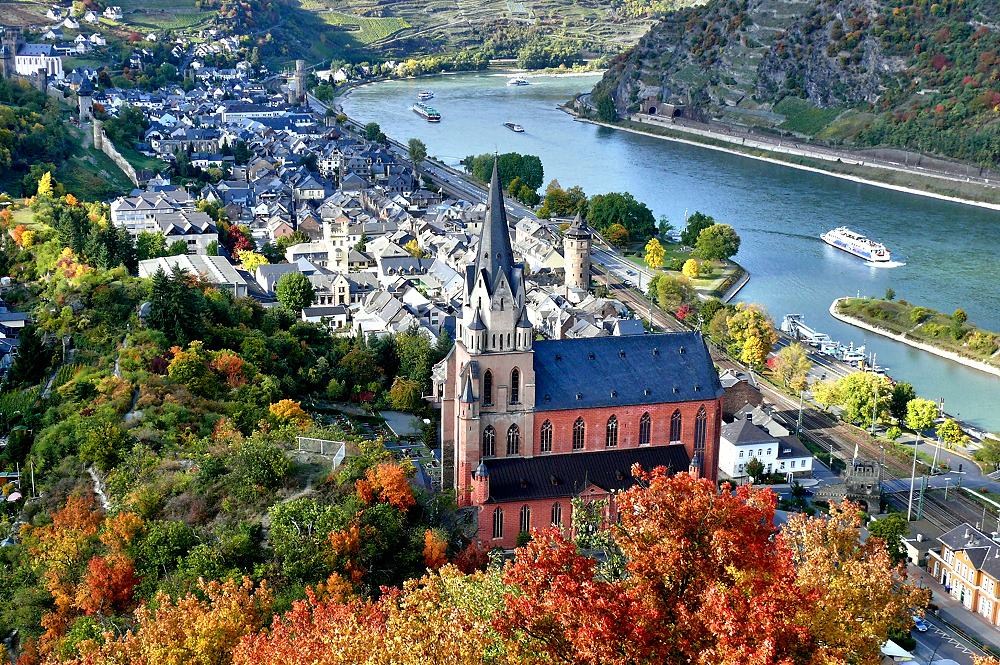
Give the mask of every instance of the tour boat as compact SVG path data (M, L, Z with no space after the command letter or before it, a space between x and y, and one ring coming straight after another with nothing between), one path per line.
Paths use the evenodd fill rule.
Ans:
M530 84L526 79L519 77L515 77L508 80L507 83L508 86L525 86Z
M520 125L515 123L509 122L504 122L503 125L507 128L516 133L524 133L524 128Z
M883 263L891 261L891 255L888 249L881 243L872 240L846 227L839 227L820 235L821 239L828 244L867 261Z
M410 109L429 122L440 122L441 116L439 112L433 108L423 103L417 102Z
M417 96L418 100L422 101L426 101L431 99L434 97L434 93L430 91L420 91Z

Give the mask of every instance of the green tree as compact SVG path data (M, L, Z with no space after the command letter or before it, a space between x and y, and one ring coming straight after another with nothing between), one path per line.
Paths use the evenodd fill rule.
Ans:
M384 143L386 139L386 135L382 131L378 123L374 122L369 122L364 126L363 133L365 139L372 142L380 143Z
M969 438L963 431L958 422L950 418L946 418L943 422L938 425L936 433L940 440L950 448L958 446L964 446L968 444Z
M740 245L740 238L736 231L730 226L725 224L713 224L699 233L694 249L694 253L701 258L708 260L727 260L738 252Z
M150 310L148 320L149 326L164 333L171 344L185 345L193 340L202 338L205 327L206 304L203 294L196 286L192 285L190 276L181 267L175 266L168 277L161 268L150 279Z
M934 401L922 398L915 398L908 401L906 408L906 415L905 420L906 426L919 434L921 434L933 426L938 416L938 405Z
M313 582L326 577L330 568L329 534L342 526L335 507L309 498L302 498L273 505L269 510L270 524L269 540L281 571L288 579L303 582Z
M474 156L469 156L461 161L467 171L483 182L489 182L492 175L493 166L496 161L503 190L508 191L512 181L516 178L533 191L541 187L545 173L539 156L511 152L496 155L486 153Z
M296 272L286 274L279 278L275 291L279 303L287 310L294 313L298 313L303 309L310 306L313 302L315 295L313 286L307 277L300 273Z
M717 223L712 217L696 211L687 219L685 228L680 233L681 243L692 248L696 246L699 237L701 232Z
M604 92L593 95L593 99L597 112L598 117L601 121L610 123L618 121L618 112L614 100L610 94Z
M884 299L888 301L892 301L895 299L896 293L891 287L885 289Z
M862 427L870 427L875 422L881 422L887 417L891 398L891 381L884 376L866 372L854 372L838 380L837 392L840 398L840 404L844 409L843 418L848 422L857 424Z
M416 138L411 138L408 142L408 156L413 165L414 171L419 181L420 168L423 162L427 157L427 149L425 144L420 140Z
M655 286L656 290L657 301L660 307L669 312L676 312L683 305L694 302L696 295L693 287L688 279L682 276L665 274L659 276Z
M637 201L631 193L612 192L592 196L587 205L587 222L600 231L604 232L615 224L620 224L628 230L630 237L644 240L656 234L655 219L652 212L644 203Z
M538 216L543 218L556 217L571 217L579 213L585 213L587 198L582 188L577 186L564 189L554 180L547 185Z
M421 390L421 384L417 381L400 377L396 377L390 389L389 394L390 400L393 408L402 411L414 411L418 410L422 403Z
M746 472L753 482L755 483L763 478L765 471L764 465L760 460L755 457L752 457L745 467Z
M909 534L909 525L905 517L900 513L893 513L883 518L872 522L868 527L869 535L883 540L894 563L901 564L906 561L906 551L903 541Z
M166 256L166 246L164 233L159 232L155 232L141 231L136 238L136 248L138 260L144 260Z
M906 419L907 413L907 404L916 397L916 392L911 384L904 382L899 382L893 386L890 408L890 413L898 422L902 422Z
M644 261L648 267L654 270L658 270L662 268L664 261L665 251L662 245L658 239L654 237L646 243L645 248Z
M1000 440L993 435L989 435L983 439L981 447L974 452L974 458L981 463L992 465L994 469L1000 468Z
M960 325L966 324L968 318L966 313L962 308L957 308L952 315L953 321Z

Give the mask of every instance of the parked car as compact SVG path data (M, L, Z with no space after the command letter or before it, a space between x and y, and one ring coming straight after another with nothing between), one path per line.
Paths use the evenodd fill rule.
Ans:
M927 632L929 628L929 624L922 618L913 614L912 619L914 624L914 628L919 632Z

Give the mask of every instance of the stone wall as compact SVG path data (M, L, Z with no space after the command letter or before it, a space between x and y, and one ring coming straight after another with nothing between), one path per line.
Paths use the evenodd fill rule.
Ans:
M140 187L142 184L134 167L118 152L113 143L107 136L103 129L102 125L99 121L95 121L94 126L94 147L105 153L132 182L136 187Z

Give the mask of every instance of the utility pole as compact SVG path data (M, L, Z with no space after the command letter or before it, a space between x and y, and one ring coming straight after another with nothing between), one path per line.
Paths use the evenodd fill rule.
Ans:
M798 414L797 422L796 427L796 433L798 436L801 432L803 417L803 402L804 390L800 390L800 396Z
M937 463L941 445L940 437L935 431L935 450L930 473L932 477ZM943 417L943 398L939 398L939 417Z
M876 378L875 390L875 394L873 402L871 434L874 438L875 435L875 428L877 417L878 404L879 394L879 385ZM874 377L874 371L873 374Z
M946 502L948 498L948 494L950 479L951 478L947 477L945 479L945 490L944 499ZM1000 517L997 518L1000 519Z
M914 447L914 451L912 468L909 494L907 516L907 521L911 521L913 497L915 482L915 475L917 455L917 445L915 442Z

